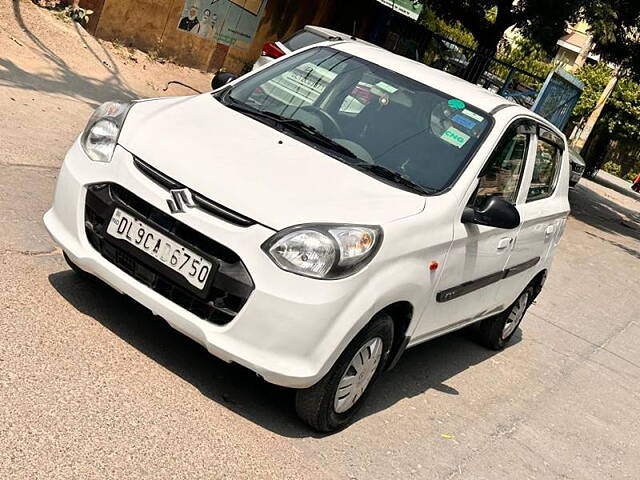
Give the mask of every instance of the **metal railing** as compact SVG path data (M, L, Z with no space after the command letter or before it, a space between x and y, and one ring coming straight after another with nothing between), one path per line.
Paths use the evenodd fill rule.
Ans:
M398 16L392 16L383 47L398 54L426 64L477 84L528 108L532 107L536 97L546 79L497 58L493 54L484 52L475 47L469 46L434 32L425 27L414 22L409 22Z

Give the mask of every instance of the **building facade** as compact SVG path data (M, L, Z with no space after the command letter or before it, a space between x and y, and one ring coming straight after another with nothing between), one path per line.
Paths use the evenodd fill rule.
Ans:
M215 71L222 67L233 72L240 73L247 69L260 54L264 43L280 39L309 24L321 25L350 33L356 32L360 36L366 36L370 26L380 22L380 18L397 3L403 8L402 14L417 16L422 8L421 3L410 0L395 1L387 0L108 0L80 0L80 6L94 11L87 26L89 32L100 38L132 46L178 63L208 71Z
M557 46L558 50L554 59L554 64L563 66L569 71L575 71L586 63L598 63L599 57L592 52L594 46L592 37L588 32L589 25L584 22L580 22L570 27L566 34L557 41Z

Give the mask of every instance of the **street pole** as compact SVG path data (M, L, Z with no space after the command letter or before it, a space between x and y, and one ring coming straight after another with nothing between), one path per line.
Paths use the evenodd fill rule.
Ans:
M581 152L581 151L595 126L603 110L606 103L613 91L618 81L621 70L621 66L617 66L613 72L613 74L601 95L594 109L589 116L578 138L574 141L573 146L576 151Z

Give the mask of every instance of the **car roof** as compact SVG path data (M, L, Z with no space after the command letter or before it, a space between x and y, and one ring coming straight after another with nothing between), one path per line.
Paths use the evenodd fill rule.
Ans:
M431 86L454 98L460 99L488 113L500 107L504 108L508 106L519 107L530 112L522 107L498 95L451 74L428 66L424 64L393 53L383 48L350 42L336 42L331 46L336 49L359 57L413 79L426 85Z

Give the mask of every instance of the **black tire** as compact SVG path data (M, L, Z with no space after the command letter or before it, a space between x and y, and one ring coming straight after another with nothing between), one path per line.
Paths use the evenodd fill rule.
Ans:
M75 273L79 276L86 279L95 278L90 274L82 269L72 261L66 252L62 252L65 260L67 264L73 271Z
M477 339L480 344L492 350L502 350L509 342L517 330L527 310L535 298L535 292L533 286L530 285L521 293L513 304L503 312L479 322L477 332ZM512 322L506 330L507 323L510 321L510 317L516 308L522 308L524 303L524 309L519 317L515 321L515 326Z
M298 416L313 429L319 432L333 432L344 428L350 424L359 409L388 361L393 339L393 321L387 313L378 313L372 320L355 338L347 347L327 374L317 383L311 387L296 392L295 406ZM349 367L354 356L370 341L377 337L382 340L382 353L374 374L361 395L349 409L341 413L336 412L334 404L339 382Z

